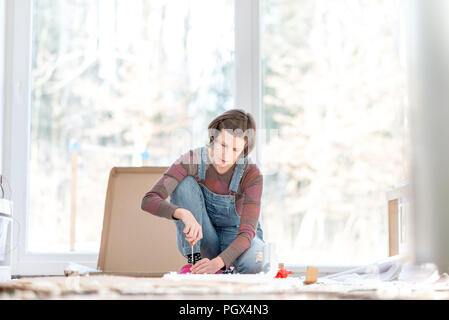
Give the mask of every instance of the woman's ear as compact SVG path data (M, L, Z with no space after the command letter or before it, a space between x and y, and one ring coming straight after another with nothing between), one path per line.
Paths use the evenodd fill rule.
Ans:
M241 152L237 155L237 159L244 158L245 152L246 147L247 149L247 144L246 142Z
M242 151L242 156L246 153L244 152L248 150L248 140L245 136L245 143L244 147Z

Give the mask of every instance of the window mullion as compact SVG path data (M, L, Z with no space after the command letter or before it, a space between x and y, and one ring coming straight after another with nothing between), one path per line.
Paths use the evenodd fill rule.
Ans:
M260 49L260 0L235 0L235 63L236 73L235 90L235 99L236 107L246 110L254 116L258 125L257 137L257 143L255 149L255 160L259 167L261 167L261 149L262 145L260 137L262 137L262 114L261 91L261 72Z
M18 264L26 253L28 224L27 224L29 196L28 192L29 144L29 134L30 130L29 121L30 111L31 55L31 35L32 17L31 12L32 2L25 0L6 0L6 24L5 85L5 100L4 129L5 135L3 149L3 171L10 183L11 189L11 198L13 202L13 216L14 220L13 235L12 272L16 269Z

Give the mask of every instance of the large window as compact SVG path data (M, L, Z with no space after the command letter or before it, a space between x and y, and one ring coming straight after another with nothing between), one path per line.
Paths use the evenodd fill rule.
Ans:
M257 145L261 160L252 154L264 173L264 192L262 200L262 222L265 240L275 244L278 261L290 264L362 264L388 255L386 192L409 178L409 141L402 13L405 0L299 0L190 0L15 0L8 2L8 26L13 32L8 48L11 74L7 75L10 127L6 126L7 149L4 158L14 187L15 213L23 226L16 238L20 243L17 262L24 272L37 272L34 265L60 261L94 261L99 248L107 182L110 169L115 166L170 165L180 154L206 142L208 122L219 113L237 106L251 111L259 121L261 135ZM32 127L28 135L28 109ZM25 67L31 58L31 75ZM61 272L59 264L52 272ZM29 172L22 169L29 164ZM26 206L22 198L30 200Z
M208 121L217 114L234 107L234 2L230 0L197 0L193 1L155 0L130 1L120 0L35 0L33 4L30 169L30 204L28 248L31 252L65 252L70 251L97 252L99 248L107 182L110 169L115 166L168 165L182 153L205 142Z
M401 15L404 1L314 0L289 1L281 0L263 0L262 17L263 111L267 133L263 154L265 172L263 206L267 238L276 244L279 261L306 264L316 263L337 265L366 263L388 256L387 215L387 203L385 193L409 177L408 157L409 153L409 138L407 120L407 107Z

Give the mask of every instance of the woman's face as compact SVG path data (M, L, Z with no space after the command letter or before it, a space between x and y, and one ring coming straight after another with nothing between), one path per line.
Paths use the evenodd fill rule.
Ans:
M244 151L245 143L244 138L234 136L225 130L221 130L221 132L216 139L214 144L213 151L213 161L217 167L225 167L232 166L236 161L239 155Z

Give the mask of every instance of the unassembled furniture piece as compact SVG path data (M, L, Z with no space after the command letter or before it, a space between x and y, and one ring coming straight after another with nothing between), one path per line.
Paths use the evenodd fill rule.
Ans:
M409 238L410 234L409 230L410 226L409 219L410 221L410 207L409 203L410 195L410 188L408 182L403 182L396 188L388 192L386 196L388 203L388 230L389 256L394 256L400 254L406 254L408 249L406 245L410 242Z

